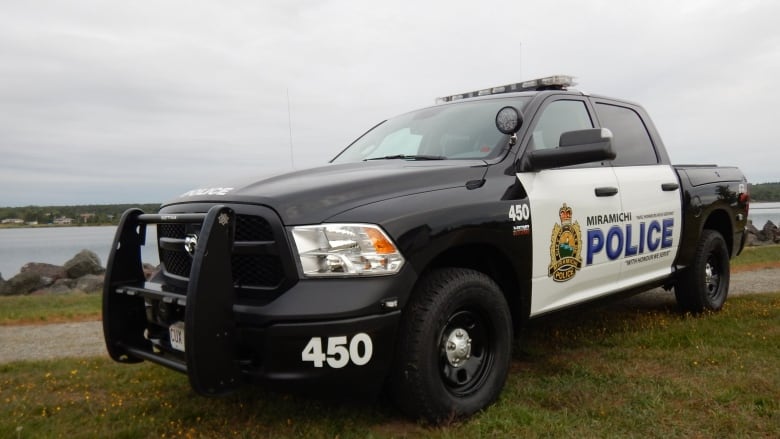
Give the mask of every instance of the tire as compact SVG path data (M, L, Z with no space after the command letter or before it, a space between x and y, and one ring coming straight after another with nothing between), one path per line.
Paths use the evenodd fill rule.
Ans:
M675 295L679 306L684 311L696 314L706 311L718 311L723 307L728 295L730 275L730 266L729 253L724 239L718 231L704 229L697 246L691 265L683 271L675 286Z
M401 322L396 353L389 384L389 394L397 406L409 416L437 423L471 415L494 402L498 397L505 383L511 358L512 336L512 319L505 299L498 285L485 274L470 269L448 268L434 271L421 279L414 291Z

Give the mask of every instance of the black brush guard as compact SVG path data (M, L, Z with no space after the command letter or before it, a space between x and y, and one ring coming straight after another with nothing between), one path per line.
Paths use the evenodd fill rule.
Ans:
M103 295L103 328L107 349L112 359L119 362L132 363L148 360L187 374L194 390L203 395L215 396L233 392L241 383L241 368L235 352L237 334L233 311L235 296L231 275L231 253L234 242L236 215L232 209L222 205L212 206L206 214L144 214L140 209L130 209L123 214L109 256ZM143 271L140 246L144 245L147 224L202 224L193 258L186 296L165 290L158 284L147 283ZM180 355L169 355L156 349L144 334L147 328L146 304L150 301L156 303L160 302L184 307L185 349Z

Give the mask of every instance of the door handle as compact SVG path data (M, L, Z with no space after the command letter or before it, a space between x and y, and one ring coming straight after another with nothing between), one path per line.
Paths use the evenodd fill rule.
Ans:
M618 188L614 187L600 187L595 189L595 195L598 197L607 197L616 195L618 192Z
M665 191L674 191L678 189L679 188L679 184L675 183L663 183L662 186L662 190Z

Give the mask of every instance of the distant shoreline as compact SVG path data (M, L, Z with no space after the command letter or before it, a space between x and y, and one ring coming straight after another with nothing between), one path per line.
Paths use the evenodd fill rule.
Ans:
M118 226L118 222L116 223L92 223L70 224L4 224L0 224L0 229L17 229L40 228L62 228L85 227Z

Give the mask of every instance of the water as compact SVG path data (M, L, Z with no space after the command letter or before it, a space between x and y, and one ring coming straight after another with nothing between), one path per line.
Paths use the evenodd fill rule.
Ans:
M780 202L768 202L766 203L751 203L750 206L748 218L753 221L753 225L760 230L765 225L767 221L772 221L776 226L780 226Z
M8 228L0 229L0 274L7 280L17 274L22 266L29 262L39 262L62 265L83 249L91 250L99 256L103 266L107 265L107 260L116 229L114 225L100 227L51 227L29 228ZM156 253L156 227L148 227L147 232L147 245L142 247L142 261L156 265L160 262Z

